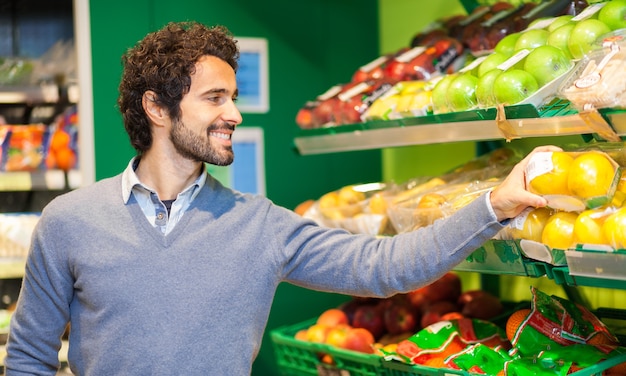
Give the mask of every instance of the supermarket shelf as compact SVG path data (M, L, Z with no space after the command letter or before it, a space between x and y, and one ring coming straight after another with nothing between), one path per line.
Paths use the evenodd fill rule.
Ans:
M596 111L583 114L570 111L564 115L546 117L535 110L527 108L512 108L525 106L507 107L502 115L494 109L442 115L438 116L434 115L394 120L369 122L361 124L345 125L321 129L303 130L294 141L299 152L304 155L394 147L468 141L478 141L521 138L592 134L597 134L600 138L610 141L615 141L622 135L626 135L626 114L622 112L602 114Z
M39 171L29 172L25 171L7 172L0 172L0 191L17 191L40 190L56 190L73 189L78 188L81 184L81 176L79 170L72 170L67 172L60 170L49 170L45 171Z
M0 258L0 279L7 279L22 278L24 274L25 263L25 259L18 259L12 258L6 259Z
M0 86L0 103L5 104L26 104L49 103L55 103L59 101L59 87L55 84L47 84L49 85L31 86Z

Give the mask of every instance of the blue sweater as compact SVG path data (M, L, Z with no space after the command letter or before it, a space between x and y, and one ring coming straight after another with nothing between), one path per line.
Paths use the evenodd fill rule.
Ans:
M438 222L429 229L382 239L364 235L352 235L342 230L322 228L261 196L246 195L226 188L211 178L172 232L166 236L150 225L136 202L124 205L121 194L121 176L115 176L55 198L44 210L34 233L18 307L13 317L5 362L7 375L54 375L58 366L57 355L66 323L71 322L68 360L76 375L244 375L250 373L252 363L258 352L276 288L283 281L312 289L354 295L383 297L414 289L438 278L503 228L496 220L484 195L452 217Z

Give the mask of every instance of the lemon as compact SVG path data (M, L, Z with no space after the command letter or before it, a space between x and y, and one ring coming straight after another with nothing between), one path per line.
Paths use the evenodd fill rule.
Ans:
M521 239L532 240L538 242L542 242L542 233L548 220L554 212L546 207L532 209L520 219L523 220L523 224L522 228L512 228L511 235L516 239Z
M608 242L602 231L602 226L607 216L603 213L605 208L593 209L586 210L580 213L577 218L574 225L574 238L577 243L590 244L608 244Z
M551 152L551 166L542 166L549 170L536 176L530 182L530 187L533 192L542 195L554 194L567 195L572 195L568 187L568 177L571 165L574 159L571 155L566 152L557 151L559 152Z
M572 212L560 211L553 214L547 221L542 233L542 243L554 249L567 249L572 247L575 245L574 232L574 224L579 214Z
M584 199L595 197L608 195L615 175L615 168L611 162L605 154L598 152L586 152L576 157L571 165L568 180L568 187L574 195Z
M626 207L622 207L607 217L602 227L603 234L607 240L609 245L616 249L622 249L626 248Z

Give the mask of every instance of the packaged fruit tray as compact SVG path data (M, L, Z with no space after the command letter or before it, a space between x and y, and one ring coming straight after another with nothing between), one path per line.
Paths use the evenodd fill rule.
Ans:
M519 240L491 240L479 248L463 261L454 268L458 271L469 271L494 274L502 274L535 277L540 277L549 274L550 265L541 262L533 261L524 257L520 249Z

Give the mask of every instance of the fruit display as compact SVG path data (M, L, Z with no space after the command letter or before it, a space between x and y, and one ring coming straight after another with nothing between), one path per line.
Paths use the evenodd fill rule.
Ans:
M380 183L368 183L366 184L355 184L344 186L336 190L328 192L315 200L306 200L297 207L299 215L313 220L322 226L338 228L343 228L353 233L364 233L372 235L390 235L395 232L388 226L390 225L387 213L387 201L385 197L390 184Z
M428 369L476 374L520 376L566 374L585 369L596 369L594 375L613 376L625 371L626 351L614 331L588 308L567 299L547 294L531 286L531 301L512 304L501 302L499 298L483 290L463 290L458 276L450 271L431 284L411 292L382 299L355 297L338 307L326 309L315 319L293 331L285 334L293 339L290 344L305 347L309 344L316 346L310 348L319 363L342 368L345 359L354 359L354 354L361 354L363 361L375 366L377 374L384 374L385 368L400 364L409 365L403 370L409 374L432 374L421 372Z
M487 320L497 317L503 313L504 307L500 299L483 290L471 290L463 291L461 280L457 274L449 272L430 284L406 294L398 294L388 298L367 298L355 297L336 308L331 308L322 312L313 324L297 332L294 337L304 341L328 344L342 348L365 353L377 353L379 349L393 350L397 344L424 328L441 321L461 318Z
M322 226L343 228L353 233L364 233L372 235L394 235L432 224L436 220L447 216L468 204L480 195L498 184L520 158L519 153L511 148L500 148L475 159L443 175L435 177L417 177L400 184L389 182L383 183L379 182L347 185L324 194L316 200L307 199L298 206L297 210L300 215L313 220Z
M621 168L609 155L600 151L590 151L578 152L561 151L540 153L532 157L526 169L526 183L531 192L542 195L548 200L548 206L554 209L570 211L581 211L587 208L596 208L611 203L620 180Z
M440 20L414 35L409 46L400 49L394 53L384 55L355 70L349 82L336 85L314 100L308 102L297 112L296 122L301 129L319 128L381 120L390 120L493 108L500 106L529 104L538 108L545 105L555 98L571 101L576 109L618 107L623 105L623 85L609 85L608 77L621 79L624 58L623 52L602 48L602 40L622 39L623 14L626 10L626 1L615 0L590 4L584 1L551 0L540 2L525 2L516 5L503 1L480 5L469 14ZM423 89L403 91L394 85L408 81L422 81ZM362 95L366 84L369 91Z

